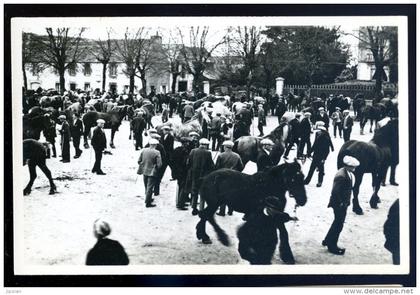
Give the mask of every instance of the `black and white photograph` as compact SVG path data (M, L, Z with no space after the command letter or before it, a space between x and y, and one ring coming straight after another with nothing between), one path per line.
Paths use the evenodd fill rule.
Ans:
M11 20L13 159L13 228L14 272L18 275L53 275L120 274L124 275L255 274L380 274L389 275L408 274L410 265L409 214L410 207L409 164L408 30L406 16L274 17L163 17L91 17L15 18Z

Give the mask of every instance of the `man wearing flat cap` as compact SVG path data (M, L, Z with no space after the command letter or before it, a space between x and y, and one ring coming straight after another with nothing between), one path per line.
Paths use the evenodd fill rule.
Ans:
M165 124L162 128L162 132L163 134L160 140L165 152L166 160L165 166L162 166L162 173L161 178L162 178L165 172L167 167L171 162L172 156L174 149L174 137L171 133L172 129L170 126L166 125Z
M289 131L287 139L287 145L285 153L283 157L286 159L288 158L288 155L293 146L296 145L296 148L298 148L300 144L300 132L299 128L301 115L300 113L296 113L294 118L289 122Z
M92 170L92 173L96 173L99 175L105 175L101 168L101 164L102 154L106 147L107 141L106 143L106 138L105 134L103 130L105 122L103 119L98 119L97 122L97 127L94 129L93 134L91 140L91 144L95 152L95 162L94 166Z
M182 145L174 149L173 154L171 161L171 171L173 179L177 180L178 190L176 197L176 208L179 210L188 210L186 207L186 203L188 199L189 192L187 186L187 177L188 173L187 160L192 148L191 145L191 138L187 137L182 137L180 140Z
M157 168L158 173L154 182L154 186L153 191L155 196L158 196L160 193L160 185L163 175L164 171L162 170L165 169L165 171L168 164L168 157L166 153L165 149L161 142L161 138L163 138L156 132L150 133L150 130L149 132L150 138L152 139L156 139L157 143L155 147L156 150L159 151L161 158L161 162L162 162L158 169ZM149 143L144 147L150 147L150 140Z
M299 125L299 130L300 138L298 151L297 156L297 158L302 159L304 156L303 152L306 144L307 148L307 154L311 149L311 143L310 139L311 131L311 124L310 120L311 114L312 113L306 112L303 119L302 120Z
M146 208L149 208L157 206L153 202L152 194L156 184L159 174L159 169L162 165L162 161L160 152L156 148L159 143L158 139L152 138L149 141L148 146L141 151L138 161L139 167L136 174L143 175L145 194L145 202Z
M60 115L59 118L62 124L60 131L61 136L61 140L62 160L59 160L65 163L69 163L70 161L70 139L71 135L70 131L70 127L66 119L66 115Z
M334 214L334 220L325 238L322 242L322 246L327 246L330 253L337 255L344 255L346 249L337 247L338 239L343 227L346 218L347 208L350 204L352 192L354 175L353 174L357 166L361 165L356 158L349 156L345 156L343 159L344 167L338 170L334 179L330 200L328 206L329 207L333 208Z
M232 151L234 144L231 140L227 140L222 143L222 144L224 148L224 152L221 153L218 157L216 161L216 170L226 168L224 169L228 169L235 170L240 172L243 170L244 166L240 157L239 154L236 153ZM221 216L225 216L226 204L224 204L220 206L220 210L217 214ZM233 210L229 210L229 215L232 215Z
M80 139L83 134L83 124L79 114L74 112L73 117L73 123L71 127L71 134L73 142L73 145L75 149L75 154L74 158L79 158L82 153L82 151L79 147L80 143Z
M315 138L314 143L311 148L308 152L308 156L309 158L313 152L313 158L311 163L310 168L305 180L305 184L309 184L315 169L318 169L318 178L317 187L321 187L323 182L324 174L324 164L328 156L331 147L331 151L335 151L329 134L324 126L324 122L320 121L317 127L319 131L315 134Z
M261 148L262 149L259 149L256 162L257 166L257 170L258 172L267 170L268 169L276 165L273 161L270 155L274 145L273 141L267 138L265 138L260 142Z
M188 183L191 185L192 211L193 216L198 214L197 206L199 190L202 182L202 179L214 170L214 165L211 153L208 149L210 142L205 138L201 138L199 142L199 147L192 150L189 155L187 162L188 172ZM200 211L204 209L204 202L200 195Z
M352 131L353 122L353 118L350 115L349 110L344 110L343 113L343 136L344 142L346 142L350 140L350 136Z
M325 127L328 132L329 130L329 117L327 113L325 111L324 107L319 107L318 112L318 113L315 117L315 121L323 121L325 124L324 128Z
M331 117L333 124L333 129L335 139L336 137L336 132L338 128L339 133L339 137L342 138L343 120L343 116L341 112L341 108L337 106L335 110Z

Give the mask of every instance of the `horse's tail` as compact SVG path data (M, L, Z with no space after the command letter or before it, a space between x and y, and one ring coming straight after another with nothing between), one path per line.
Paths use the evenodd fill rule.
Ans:
M339 169L343 167L344 165L343 160L345 156L352 156L352 155L351 151L347 148L349 144L352 141L347 141L349 142L344 143L340 150L338 155L337 158L337 168Z
M208 220L209 222L213 227L217 235L219 241L225 246L230 246L230 242L229 238L225 232L216 222L214 218L214 215L210 216L209 216Z

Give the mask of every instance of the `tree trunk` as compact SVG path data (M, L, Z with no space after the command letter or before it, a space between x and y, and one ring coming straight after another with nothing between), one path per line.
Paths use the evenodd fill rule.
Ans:
M176 86L177 78L179 75L179 74L172 73L172 81L171 90L172 94L174 94L176 90Z
M59 74L60 90L60 94L63 95L65 90L65 76L64 78L65 70L63 69L61 70L59 70Z
M147 82L143 75L142 75L141 79L143 92L147 95Z
M102 91L105 92L106 84L106 73L107 63L103 63L102 79Z
M133 75L132 73L129 77L130 84L129 87L129 92L134 93L135 76L134 73Z
M24 90L27 91L28 89L27 81L27 77L24 63L22 66L23 75L24 83Z

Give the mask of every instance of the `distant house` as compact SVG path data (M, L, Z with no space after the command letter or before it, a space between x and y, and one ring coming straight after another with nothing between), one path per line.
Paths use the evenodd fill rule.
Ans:
M68 69L65 74L65 88L71 90L80 89L88 91L89 90L102 89L102 77L103 65L98 61L90 50L86 50L80 60L75 66ZM156 61L152 68L146 72L146 93L150 93L153 89L156 93L167 93L171 91L172 75L170 72L170 65L169 61L164 53L165 48L169 46L180 46L163 44L161 36L156 35L150 37L149 41L154 43L153 53ZM55 89L59 91L60 86L58 73L52 68L39 69L35 63L28 63L25 68L27 77L28 88L36 90L39 86L45 89ZM107 66L106 73L106 90L115 91L118 93L128 93L129 89L129 77L124 73L125 65L116 55L113 55L110 62ZM179 69L181 74L177 77L175 91L192 91L193 77L186 70L185 66L180 62ZM93 40L83 39L83 46L88 49L95 48ZM135 93L144 87L139 77L135 77ZM182 59L181 55L177 58Z

